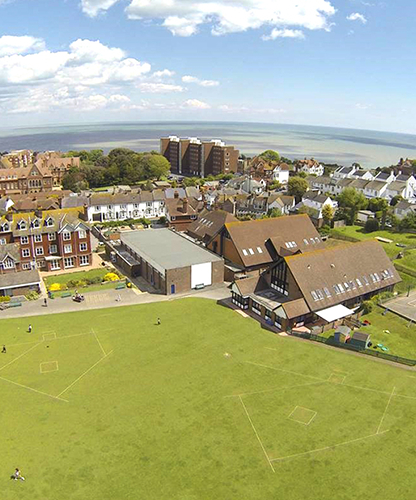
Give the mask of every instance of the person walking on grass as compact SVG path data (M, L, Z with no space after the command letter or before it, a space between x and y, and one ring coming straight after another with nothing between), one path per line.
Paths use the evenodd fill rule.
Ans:
M161 325L161 320L159 317L157 320L157 325Z
M32 326L33 325L29 324L28 329L28 333L31 333L32 331Z
M3 353L7 353L6 347L7 346L3 345L1 353L2 352Z
M20 471L19 468L15 468L15 472L14 473L11 477L11 479L18 480L26 481L24 480L26 479L22 476Z

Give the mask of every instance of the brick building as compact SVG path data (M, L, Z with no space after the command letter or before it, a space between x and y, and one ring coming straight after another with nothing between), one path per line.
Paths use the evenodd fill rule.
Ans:
M79 209L69 209L65 210L55 210L40 212L14 214L10 213L0 218L0 249L3 245L18 244L20 261L15 260L14 269L19 270L28 270L36 268L46 271L55 271L77 267L89 266L92 260L92 255L89 226L81 219Z
M191 290L222 283L224 279L224 264L223 259L192 242L188 239L169 229L121 232L121 246L117 252L117 257L121 266L127 271L132 267L135 276L141 276L160 292L167 295L186 292Z
M196 138L181 139L175 136L160 139L160 153L167 158L171 165L171 172L177 174L188 176L192 176L205 177L209 175L217 175L237 172L238 166L239 151L235 150L233 146L228 146L220 140L202 141Z
M0 169L0 194L16 194L20 193L25 194L52 190L53 186L53 175L47 168L40 165L32 165L28 167L14 168Z

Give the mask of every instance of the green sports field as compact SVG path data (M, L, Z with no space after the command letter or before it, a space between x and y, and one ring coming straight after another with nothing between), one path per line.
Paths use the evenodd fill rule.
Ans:
M301 340L278 336L262 329L257 322L205 299L185 299L139 306L0 321L0 343L7 345L7 354L0 354L0 500L91 500L146 499L153 500L247 500L412 499L416 490L416 372ZM19 467L27 481L17 482L9 479L15 467ZM26 333L29 322L33 328L32 334ZM159 316L163 324L155 325Z

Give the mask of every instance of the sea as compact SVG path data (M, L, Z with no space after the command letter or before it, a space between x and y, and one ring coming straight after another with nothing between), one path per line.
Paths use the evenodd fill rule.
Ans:
M293 159L312 157L322 162L333 164L346 165L357 163L367 169L397 164L400 158L416 158L416 135L366 130L283 124L224 122L121 122L116 123L100 123L48 126L28 128L0 128L0 151L8 151L16 149L30 149L36 151L52 150L57 151L103 149L106 153L112 149L120 147L141 151L158 150L160 137L172 135L183 137L197 137L204 140L221 139L227 143L233 145L243 153L249 156L257 154L267 149L276 150L283 156Z

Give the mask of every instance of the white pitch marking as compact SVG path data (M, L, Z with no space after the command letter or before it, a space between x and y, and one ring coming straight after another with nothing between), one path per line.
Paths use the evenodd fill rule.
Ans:
M338 373L335 372L331 374L328 380L328 381L332 382L332 379L335 377L340 377L338 378L342 381L338 382L334 381L334 383L341 384L343 384L346 378L346 375L341 375Z
M282 461L292 458L295 458L315 453L332 449L341 446L364 440L375 436L384 434L390 431L388 430L378 433L351 440L322 448L317 449L301 453L290 455L283 457L272 459L271 458L269 462Z
M44 342L54 340L58 339L57 338L56 332L53 332L49 333L43 334L43 340ZM49 335L53 335L53 337L49 338L44 338Z
M58 398L68 390L76 383L82 378L98 364L104 359L110 355L113 351L110 351L109 353L104 356L99 360L95 363L87 370L73 382L65 389L60 393L56 396Z
M383 422L389 406L395 391L396 387L393 387L393 389L391 393L383 414L377 430L377 434L379 434Z
M25 355L35 348L39 345L43 343L43 341L40 341L35 345L31 347L31 348L24 352L20 355L12 360L8 363L0 368L0 371L7 367Z
M16 382L10 380L3 377L0 377L0 380L3 380L10 383L29 390L49 397L55 399L69 403L68 402L68 400L61 398L58 396L54 396L50 394L43 392Z
M317 414L317 412L304 407L296 406L289 416L287 418L294 421L302 424L307 426L310 424ZM294 418L291 418L293 414L298 408L301 409L305 410L314 414L307 423L305 422L303 422Z
M59 368L58 361L50 361L48 362L44 362L40 363L40 372L41 374L46 373L54 372L55 371L59 371ZM42 365L52 364L50 363L55 363L56 367L56 369L48 370L43 370Z
M92 328L91 331L95 337L99 345L104 356L105 358L106 354L106 353L101 343L98 338L97 334L96 333Z
M276 471L275 470L270 460L261 440L253 423L245 405L240 395L239 397L240 401L248 418L250 423L259 443L268 462L274 473Z
M225 397L233 397L246 396L259 394L269 392L275 392L280 391L289 390L302 387L316 385L322 384L328 382L326 381L316 381L318 382L314 382L292 386L278 387L257 391L250 392L224 396Z
M324 379L323 379L313 376L292 371L278 368L272 367L265 365L248 361L244 362L250 364L257 366L283 372L301 376L315 379L324 382L328 381Z

